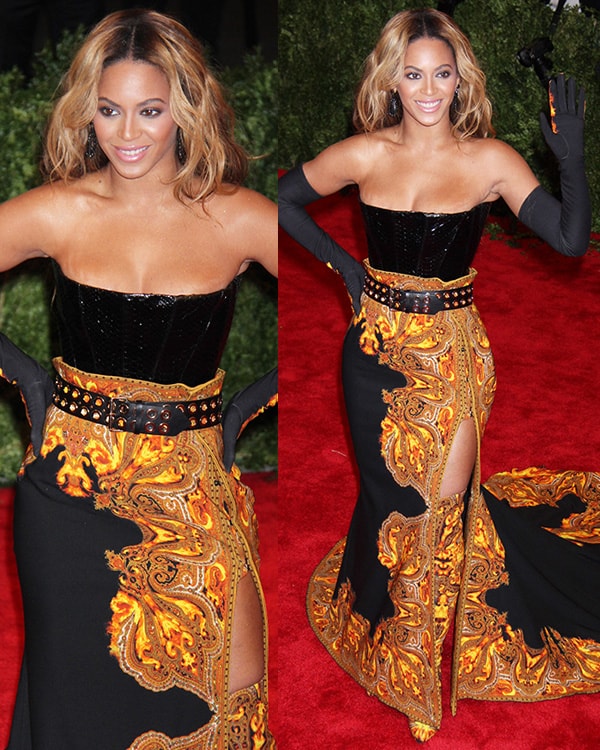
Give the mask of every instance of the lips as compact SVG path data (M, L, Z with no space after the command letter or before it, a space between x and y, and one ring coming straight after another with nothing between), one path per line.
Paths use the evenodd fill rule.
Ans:
M442 101L441 98L433 101L416 101L417 105L425 112L432 112L436 110L440 106Z
M122 148L116 147L116 151L118 155L123 161L134 162L142 158L148 150L149 146L142 146L140 147L126 148Z

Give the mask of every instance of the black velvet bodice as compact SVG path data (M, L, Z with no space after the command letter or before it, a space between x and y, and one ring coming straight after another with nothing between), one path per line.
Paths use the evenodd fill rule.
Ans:
M224 289L213 293L196 295L168 295L121 293L75 282L64 275L57 263L53 263L56 286L53 307L63 361L86 372L139 379L164 384L179 383L194 386L210 380L216 373L231 325L238 285L237 277Z
M472 262L482 234L490 204L482 203L468 211L451 214L442 214L392 210L371 206L361 202L369 252L369 261L372 267L393 272L424 277L435 277L447 281L464 276Z

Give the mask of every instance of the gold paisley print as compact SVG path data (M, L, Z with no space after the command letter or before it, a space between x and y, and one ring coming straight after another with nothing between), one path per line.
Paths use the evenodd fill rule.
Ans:
M541 633L542 648L533 648L526 643L521 631L510 626L505 615L487 604L485 593L509 582L509 576L505 569L505 551L486 506L480 496L474 512L474 529L473 552L466 570L465 585L466 602L458 652L459 682L457 692L459 698L530 701L600 691L600 643L590 639L563 636L555 628L544 628ZM554 506L567 494L572 493L585 503L585 509L564 519L560 528L546 528L548 532L579 545L583 542L597 544L600 540L598 530L598 505L600 498L600 478L599 474L580 472L554 472L541 468L530 468L525 470L496 474L484 485L499 499L506 499L512 507L531 507L542 504Z
M496 385L493 360L486 332L475 305L431 315L399 312L363 294L360 313L352 320L349 340L349 353L360 365L357 383L373 382L373 389L365 398L375 415L383 414L377 435L383 465L398 487L407 488L407 507L416 508L415 489L426 510L410 517L402 513L404 496L393 488L369 451L362 458L370 461L356 519L362 520L378 502L384 511L377 542L377 562L387 570L387 591L392 607L359 601L350 579L338 580L340 569L353 571L365 560L372 566L371 552L352 549L348 564L344 558L346 539L339 542L318 566L310 582L307 600L309 618L315 633L335 660L372 695L407 715L414 735L429 739L440 725L442 712L440 666L444 639L453 621L455 634L451 705L454 711L457 698L537 700L600 690L600 643L580 637L565 637L554 627L541 628L542 648L532 648L504 613L487 603L486 593L511 584L503 544L495 528L480 487L479 446L467 499L467 513L462 495L440 498L440 488L452 442L462 420L473 419L479 444L491 411ZM557 508L557 527L541 526L542 531L578 546L600 543L600 475L579 472L553 472L546 469L529 469L494 476L485 486L494 497L507 500L512 508L534 508L543 504ZM394 289L439 290L446 286L440 279L412 277L373 269L365 262L370 277ZM565 517L560 516L559 501L568 494L576 498ZM380 622L372 623L354 607L382 613ZM459 287L474 281L473 271L448 285ZM377 492L388 493L398 507L390 512L390 500L377 498ZM360 542L365 545L372 537L363 535Z
M489 340L474 306L431 315L403 313L382 305L365 295L360 317L356 324L360 326L360 347L365 354L377 357L378 363L403 374L407 382L405 387L383 392L382 399L387 407L387 417L383 420L380 441L387 468L399 485L415 487L425 500L440 482L448 449L460 421L469 416L474 416L482 434L490 412L495 391L495 376ZM440 289L446 286L461 286L473 282L475 272L448 285L438 279L423 279L372 269L366 264L373 278L397 289Z
M119 550L106 550L106 564L118 574L119 588L110 605L112 616L107 628L111 652L122 670L151 692L177 687L199 696L213 712L212 720L187 737L171 738L152 731L137 738L130 750L225 750L275 748L267 726L266 686L261 684L235 694L234 707L227 704L232 611L235 588L243 574L252 574L259 592L257 526L251 490L240 482L236 466L229 475L221 464L222 438L220 425L170 437L119 432L88 422L52 407L48 412L43 457L58 448L60 465L56 480L61 489L74 498L92 498L96 507L137 524L141 541ZM192 389L182 385L166 386L84 373L55 360L55 367L63 378L88 390L139 401L166 401L207 398L220 392L223 373L208 383Z

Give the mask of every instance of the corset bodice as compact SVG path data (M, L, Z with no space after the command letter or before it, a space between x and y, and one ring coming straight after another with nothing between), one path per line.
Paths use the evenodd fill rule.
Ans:
M62 357L66 363L87 372L133 378L164 384L179 383L196 386L213 378L218 367L231 325L238 285L237 277L224 289L213 293L193 295L167 295L122 293L86 285L72 280L64 275L57 263L53 263L56 288L53 305Z
M475 255L489 210L490 203L482 203L468 211L450 214L425 213L410 211L398 211L371 206L360 202L366 230L370 263L374 268L423 277L435 277L448 281L465 275Z

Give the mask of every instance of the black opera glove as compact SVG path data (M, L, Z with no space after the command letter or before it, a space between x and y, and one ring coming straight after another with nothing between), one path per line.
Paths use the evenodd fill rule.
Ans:
M278 369L274 368L256 381L232 396L224 409L222 421L224 451L223 462L227 471L231 470L235 457L236 442L248 423L267 408L276 404L278 397Z
M526 198L519 212L519 219L561 254L569 256L579 256L584 254L588 247L591 228L591 206L584 162L584 127L585 93L581 86L576 97L577 85L574 79L565 80L564 75L560 75L549 82L550 122L542 112L540 118L541 128L547 143L559 161L561 196L560 202L539 186Z
M52 400L53 388L53 381L47 372L37 361L26 354L4 335L0 331L0 376L19 388L31 428L31 441L35 455L39 455L42 443L46 411Z
M279 179L278 201L279 211L279 222L289 235L307 249L319 260L323 262L342 276L351 300L355 314L360 311L360 299L364 285L365 273L364 267L331 238L325 231L318 226L304 209L305 205L322 197L312 187L307 180L300 165L288 172Z

